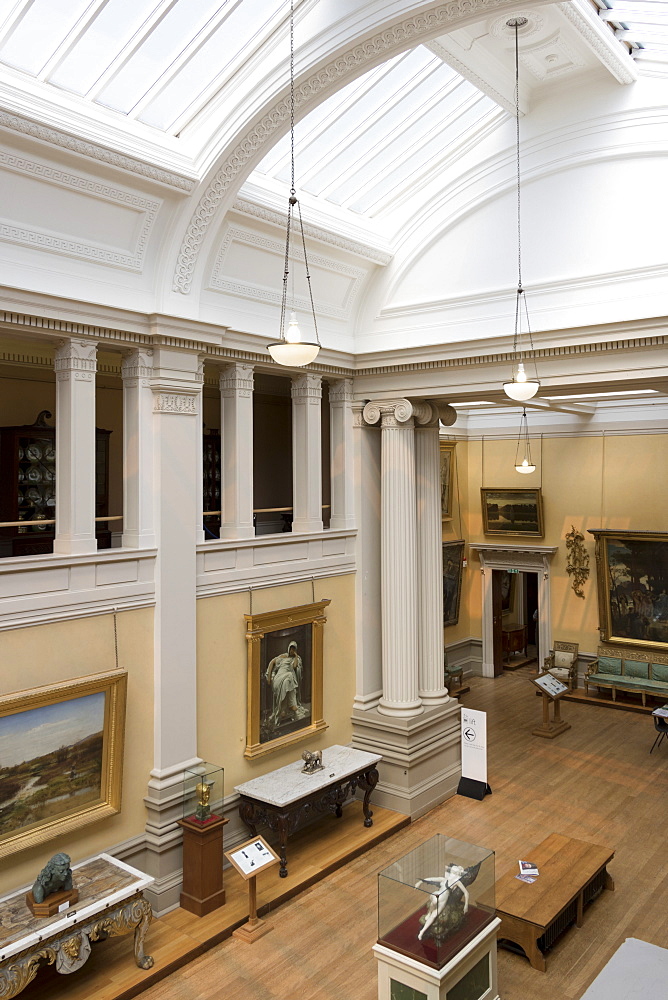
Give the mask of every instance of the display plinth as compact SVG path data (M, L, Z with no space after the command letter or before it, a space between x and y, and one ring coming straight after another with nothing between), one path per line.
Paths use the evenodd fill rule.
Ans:
M180 907L200 917L209 913L225 903L225 892L223 886L223 829L229 820L225 818L213 817L205 822L186 819L177 821L183 830L183 890L180 897Z
M32 891L29 891L26 895L26 904L34 917L42 917L51 916L75 904L79 898L78 889L74 888L73 889L52 893L48 896L40 903L35 902Z
M249 897L249 918L246 924L238 928L233 932L233 936L249 944L273 929L273 925L261 920L257 915L257 899L256 880L257 874L278 863L280 859L276 853L262 837L255 837L239 846L235 850L227 852L225 856L241 876L248 883Z
M447 1000L448 995L460 984L457 994L470 1000L499 1000L497 985L497 931L501 922L498 918L494 918L440 969L433 968L381 944L372 946L378 963L378 1000Z

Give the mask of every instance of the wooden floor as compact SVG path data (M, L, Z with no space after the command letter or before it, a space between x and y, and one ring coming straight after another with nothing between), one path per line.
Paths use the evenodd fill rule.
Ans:
M503 1000L577 1000L626 937L636 937L665 948L668 941L668 845L665 837L668 818L668 744L649 754L655 734L651 718L633 712L601 712L586 704L563 703L562 714L572 728L550 742L530 735L542 714L529 667L492 679L474 678L462 704L488 712L489 781L494 793L481 802L457 796L331 874L271 913L274 929L251 947L230 937L142 994L143 1000L375 1000L377 996L376 964L371 949L377 937L377 872L438 832L495 850L497 877L516 867L518 858L531 859L531 848L553 832L614 848L617 854L608 867L616 886L587 907L583 927L568 929L549 953L546 974L532 969L526 959L503 949L498 952L499 991ZM129 938L104 942L91 960L97 963L96 975L81 983L87 967L69 978L67 992L35 991L33 997L105 1000L122 992L122 970L132 969ZM167 960L179 934L196 935L195 925L182 926L183 915L178 910L157 923L147 936L148 951ZM125 963L106 964L103 949L124 948Z

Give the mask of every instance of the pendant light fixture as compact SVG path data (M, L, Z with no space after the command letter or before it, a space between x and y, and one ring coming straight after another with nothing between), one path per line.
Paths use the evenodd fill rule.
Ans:
M294 118L295 99L294 86L294 0L290 2L290 142L291 164L291 185L288 205L280 322L280 340L267 345L273 361L288 367L302 367L312 362L319 353L320 347L314 303L300 206L296 196L295 181ZM290 251L295 207L301 235L301 240L315 341L303 341L295 309L290 309L288 325L286 330L286 319L288 315L288 280L290 272ZM294 292L292 296L294 308Z
M526 411L524 407L521 420L516 451L515 468L518 473L529 474L535 471L536 467L532 461Z
M517 194L517 236L518 258L518 282L516 296L512 380L503 383L504 392L512 399L521 402L532 398L537 392L540 386L536 373L535 378L530 378L525 369L525 355L522 349L522 313L524 313L532 357L533 347L529 319L524 290L522 286L521 253L521 208L520 185L520 131L519 92L519 60L518 29L527 24L527 17L517 17L507 20L506 25L515 30L515 92L516 138Z

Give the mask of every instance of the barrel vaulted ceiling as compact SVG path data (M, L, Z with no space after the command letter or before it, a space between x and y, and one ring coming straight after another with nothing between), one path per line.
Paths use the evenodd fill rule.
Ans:
M84 301L129 312L166 314L264 336L274 328L279 293L284 216L289 176L288 111L289 1L273 0L0 0L0 267L8 290ZM521 33L521 109L529 142L538 143L532 117L542 114L540 143L547 149L563 132L575 149L577 138L569 120L583 102L591 119L630 116L637 93L647 125L647 142L656 144L657 119L647 87L665 87L667 72L663 0L572 0L519 4L504 0L295 0L297 186L304 213L325 338L333 349L355 350L354 335L370 327L385 306L406 307L406 275L444 232L513 185L514 38L505 21L515 13L529 18Z

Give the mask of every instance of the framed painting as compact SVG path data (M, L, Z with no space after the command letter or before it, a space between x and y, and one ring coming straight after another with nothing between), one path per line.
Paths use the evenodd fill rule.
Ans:
M0 696L0 857L50 840L120 811L127 676L126 671L113 670L47 686Z
M596 556L601 636L604 640L668 651L668 534L645 531L637 532L606 529L589 529L596 541Z
M462 567L465 543L464 539L443 543L443 627L458 624L461 594Z
M331 601L327 599L307 605L260 614L245 616L248 660L247 743L244 757L252 759L310 737L328 727L323 718L323 627L326 621L324 611Z
M483 529L486 534L512 535L544 537L541 489L492 489L482 488L481 493L483 524Z
M455 459L454 455L455 451L456 442L448 442L442 441L440 444L440 481L441 503L441 516L442 520L451 520L453 516L453 487L455 470L454 465Z
M515 605L515 595L517 578L517 574L512 574L507 570L500 570L501 576L501 611L504 616L512 613Z

